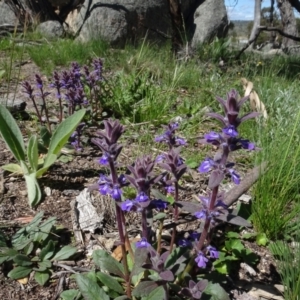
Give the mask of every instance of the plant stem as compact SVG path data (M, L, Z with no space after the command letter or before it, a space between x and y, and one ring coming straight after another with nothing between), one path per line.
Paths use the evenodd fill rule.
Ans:
M174 185L175 185L175 196L174 218L174 225L172 230L172 234L170 246L170 251L171 253L175 242L176 234L176 223L178 219L178 213L179 215L178 209L178 205L177 207L176 203L178 200L179 192L178 185L178 181L176 181Z

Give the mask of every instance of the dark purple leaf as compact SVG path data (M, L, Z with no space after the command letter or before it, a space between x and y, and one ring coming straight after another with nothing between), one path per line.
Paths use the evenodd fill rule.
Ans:
M174 280L174 276L172 272L168 270L164 271L159 274L162 279L166 281L172 281Z
M224 178L224 173L222 171L218 170L214 170L211 174L209 179L208 186L211 190L212 189L216 187L221 183Z

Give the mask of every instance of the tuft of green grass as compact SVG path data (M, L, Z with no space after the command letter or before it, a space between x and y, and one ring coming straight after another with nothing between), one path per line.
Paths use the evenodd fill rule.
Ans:
M254 201L252 207L253 214L252 219L255 227L258 232L265 232L269 239L273 239L282 238L283 232L287 232L290 236L300 229L295 221L300 212L299 186L300 184L300 170L298 165L300 158L300 148L299 143L295 142L299 139L300 121L300 111L295 118L290 119L290 124L282 130L282 123L277 123L276 129L274 123L269 125L270 127L261 128L262 132L265 131L265 135L261 139L262 152L259 155L259 161L267 161L268 167L267 172L259 179L254 189Z

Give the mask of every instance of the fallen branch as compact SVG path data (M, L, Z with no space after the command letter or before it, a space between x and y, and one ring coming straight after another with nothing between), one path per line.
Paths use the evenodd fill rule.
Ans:
M279 33L281 35L287 38L291 39L295 41L300 41L300 37L292 35L289 34L284 32L282 29L275 27L259 26L258 28L262 31L275 31Z

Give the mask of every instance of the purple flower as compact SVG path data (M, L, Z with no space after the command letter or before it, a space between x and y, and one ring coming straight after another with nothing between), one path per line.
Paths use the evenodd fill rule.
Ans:
M199 268L205 268L208 261L208 259L204 256L203 252L200 251L195 259L196 262Z
M156 200L152 200L151 202L151 206L152 205L157 209L162 210L167 208L168 204L168 203L160 199Z
M201 234L197 232L193 232L191 233L190 233L189 237L194 240L199 240Z
M136 247L139 248L146 248L150 246L151 246L147 241L147 239L146 238L142 238L141 241L136 242Z
M241 139L239 140L243 149L251 150L255 150L255 144L250 142L249 140L245 139Z
M194 215L197 219L206 219L207 215L207 211L205 210L200 210L202 211L195 212Z
M215 247L209 246L208 245L207 249L209 252L210 257L216 259L220 258L219 257L219 253L216 249Z
M231 176L232 179L235 184L240 184L240 175L236 173L233 169L229 169L228 171Z
M223 128L222 132L231 137L235 137L234 138L238 136L238 133L235 127L236 126L230 125L228 126L224 128Z
M176 136L175 141L178 145L186 145L187 144L185 139L177 137Z
M155 162L160 163L161 161L162 163L165 158L165 155L163 154L159 155L158 155L155 160Z
M109 184L105 183L101 183L103 184L99 184L99 190L100 194L105 195L107 195L111 193L111 189Z
M145 202L149 200L149 198L144 192L140 192L137 196L135 200L138 202Z
M189 240L185 239L181 239L179 240L178 241L178 246L181 247L188 247L192 246L192 244Z
M122 191L121 190L117 184L116 186L114 186L111 192L111 195L113 199L119 201L117 200L121 200Z
M198 169L199 172L204 173L209 172L215 165L215 164L214 160L210 159L211 158L206 158L201 164Z
M204 137L207 143L213 143L219 140L220 138L220 134L215 132L211 132L209 133L204 135Z
M166 141L167 137L165 133L161 135L160 135L156 137L155 137L154 141L157 142L161 142Z
M165 187L165 191L166 190L168 194L171 194L175 192L175 187L172 185L168 185Z
M121 207L122 211L127 211L127 212L131 211L134 205L134 202L128 199L128 200L125 201L121 203Z
M104 154L103 155L99 160L99 162L98 160L99 164L107 166L105 165L109 165L109 157L106 153Z

